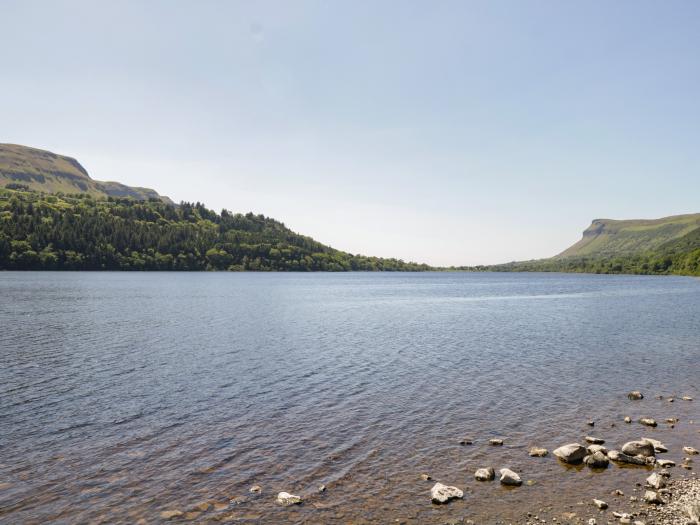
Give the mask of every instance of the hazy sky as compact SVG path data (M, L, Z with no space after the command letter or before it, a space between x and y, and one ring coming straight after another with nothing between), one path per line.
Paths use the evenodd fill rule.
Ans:
M144 1L0 1L2 64L0 75L0 140L49 149L78 158L94 178L150 187L177 200L201 201L218 210L264 213L282 221L295 230L348 252L397 257L436 264L479 264L551 256L577 240L592 218L641 218L700 211L700 2L694 1L386 1Z

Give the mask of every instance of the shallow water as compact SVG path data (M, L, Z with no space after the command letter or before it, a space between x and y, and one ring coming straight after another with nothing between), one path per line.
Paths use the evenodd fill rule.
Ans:
M480 523L519 520L528 512L553 515L570 509L582 516L594 515L588 502L619 487L628 492L647 475L643 469L609 468L603 472L564 467L552 458L529 458L527 450L536 445L551 449L593 434L606 439L611 448L642 435L659 438L671 448L668 459L681 460L681 445L700 445L700 280L690 278L545 274L462 274L10 273L0 273L0 522L5 523L114 523L159 522L162 510L182 510L182 520L248 523L444 523L445 519L466 517ZM510 467L535 484L514 489L473 481L473 472L481 466ZM429 504L430 483L419 479L421 472L466 490L465 499L443 507ZM654 430L622 422L624 415L681 418L674 428L662 423ZM305 496L305 505L285 509L273 503L276 493L282 490ZM694 396L694 402L657 400L654 395ZM637 403L625 398L628 390L641 389L647 396ZM506 439L503 447L487 446L492 436ZM254 483L264 487L259 496L247 492ZM474 439L473 446L458 445L464 436ZM676 467L674 477L689 474Z

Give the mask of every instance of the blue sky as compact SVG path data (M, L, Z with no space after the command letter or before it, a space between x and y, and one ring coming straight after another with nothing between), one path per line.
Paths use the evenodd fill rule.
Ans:
M1 1L3 66L0 70L0 140L50 149L79 159L94 178L151 187L177 200L201 201L214 208L263 213L281 220L293 229L347 251L449 265L491 263L550 256L576 241L593 218L642 218L700 211L700 3L693 1L558 1L282 1L274 2L194 1Z

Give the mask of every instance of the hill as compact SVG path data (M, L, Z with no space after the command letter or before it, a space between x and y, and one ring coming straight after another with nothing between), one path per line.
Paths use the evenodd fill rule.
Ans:
M650 220L618 220L596 219L583 233L582 239L553 258L528 261L513 262L499 265L473 268L476 270L501 271L547 271L601 273L658 274L700 275L700 214L688 214Z
M52 195L29 190L6 189L0 189L0 270L126 270L333 271L417 271L430 270L430 266L396 260L355 255L337 250L292 231L282 223L262 215L229 213L226 209L219 214L198 203L181 203L177 206L155 199L143 201L122 197L95 197L87 192L74 195Z
M558 255L557 258L589 256L617 256L638 254L656 250L669 242L679 239L700 228L700 214L691 214L674 216L652 220L619 220L597 219L584 231L582 239Z
M0 187L34 190L49 193L61 193L70 194L83 193L96 197L130 197L138 200L159 199L172 204L169 198L161 196L152 189L128 186L117 182L103 182L92 179L80 163L73 158L56 154L48 151L14 144L0 144Z

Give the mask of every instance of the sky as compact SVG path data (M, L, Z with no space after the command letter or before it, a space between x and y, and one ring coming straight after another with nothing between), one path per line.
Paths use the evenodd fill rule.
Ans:
M37 147L78 158L93 178L149 187L177 201L204 202L209 208L268 214L299 232L344 251L443 265L487 264L552 256L574 243L594 218L650 218L700 211L700 2L514 0L460 1L209 1L70 1L0 0L2 63L0 70L0 141Z

